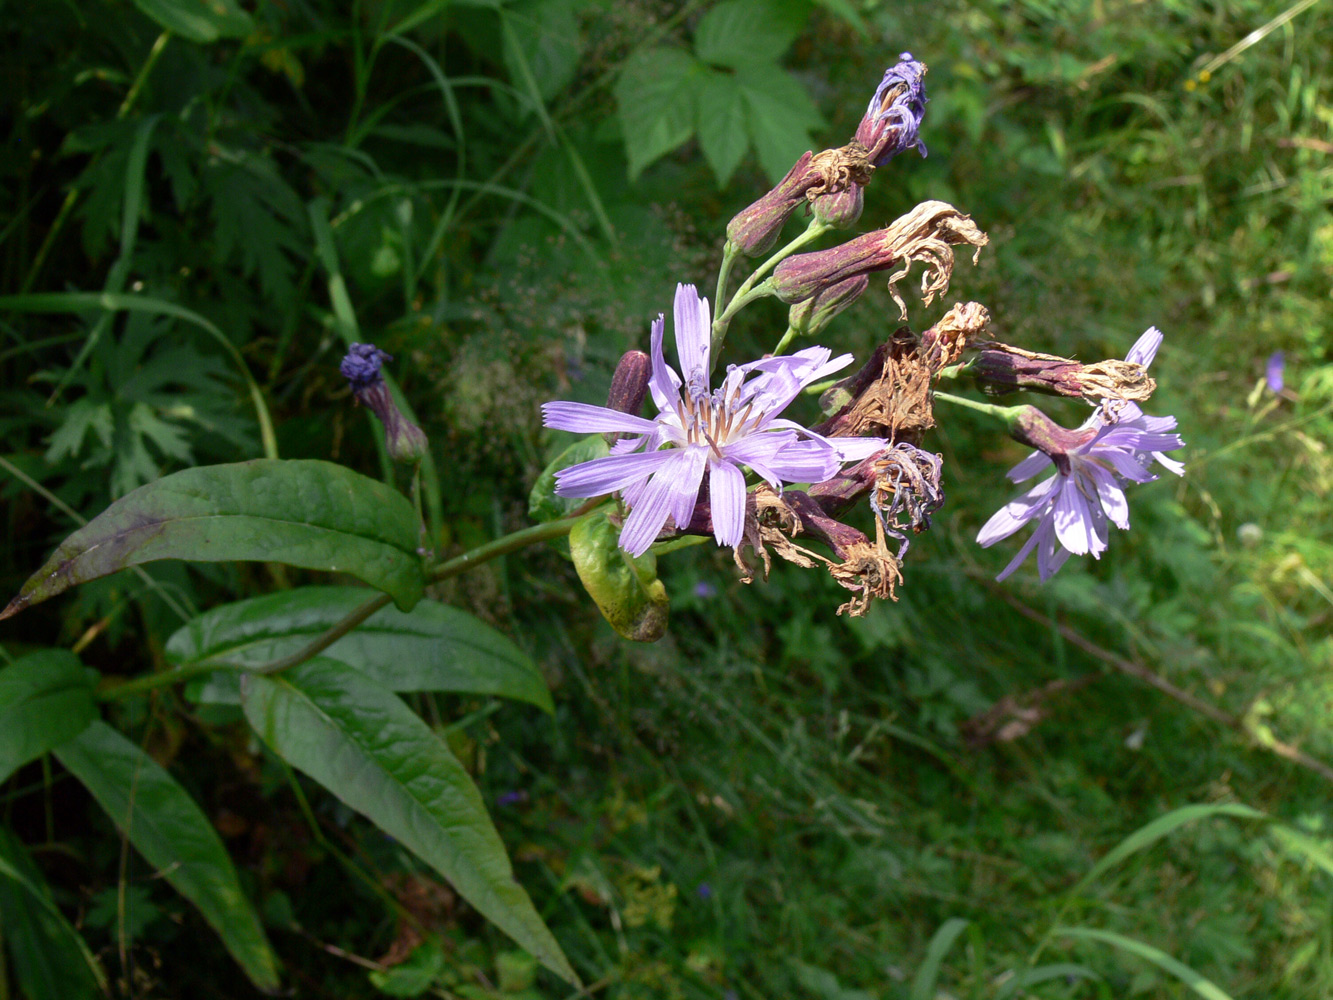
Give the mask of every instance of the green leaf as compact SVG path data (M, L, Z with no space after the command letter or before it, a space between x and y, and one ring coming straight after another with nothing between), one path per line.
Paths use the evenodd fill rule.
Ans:
M931 1000L935 995L939 972L944 956L968 925L968 920L954 917L944 922L933 936L928 946L926 955L914 978L909 996L911 1000Z
M276 958L265 936L257 913L242 891L238 876L217 832L194 800L160 764L110 726L97 720L81 734L55 750L56 756L85 786L139 853L179 892L197 908L253 982L261 990L274 993L280 985Z
M0 923L12 958L14 975L23 995L32 1000L80 1000L106 994L109 988L103 971L83 939L56 907L49 888L25 849L11 831L0 826Z
M530 492L528 513L532 519L542 522L547 522L567 516L587 502L586 498L573 498L561 497L555 493L555 474L565 468L606 456L610 451L602 435L594 435L577 440L561 452L543 471L537 478Z
M146 15L162 27L191 41L207 44L222 38L242 38L254 32L254 24L249 14L239 7L236 0L134 0L135 5Z
M651 553L635 558L618 547L619 531L610 524L605 513L598 513L582 519L572 530L569 541L574 565L585 588L606 619L621 636L634 641L653 642L665 635L668 618L669 600L664 584L656 577L656 557Z
M550 694L539 668L511 640L467 612L425 598L408 613L387 606L320 654L355 668L391 691L444 691L501 696L531 703L550 713L554 710ZM309 586L219 606L191 620L167 641L167 660L178 665L212 662L246 669L260 666L298 651L364 603L373 593L363 588Z
M751 65L738 72L736 78L747 107L747 126L763 168L775 182L783 176L801 154L813 147L810 131L823 125L822 119L802 85L788 73L776 66Z
M700 147L721 188L725 186L744 155L749 144L746 122L746 106L744 98L734 76L716 71L710 71L702 83L698 108L697 130Z
M735 68L756 63L773 63L782 55L800 32L809 10L806 3L779 3L772 0L727 0L708 11L701 20L695 34L694 45L696 55L705 62Z
M703 67L688 53L674 48L655 48L637 51L627 59L614 87L620 124L625 143L631 181L649 164L688 141L694 133L698 87Z
M1245 805L1222 803L1218 804L1196 804L1180 807L1152 821L1130 835L1100 859L1070 891L1070 896L1076 896L1096 879L1128 857L1145 849L1183 825L1199 820L1219 816L1247 819L1267 819L1266 814Z
M548 101L561 91L573 78L578 68L582 51L582 41L573 0L520 0L499 10L509 29L504 32L503 55L510 77L520 89L528 89L529 81L535 88L539 99Z
M1057 928L1051 930L1051 935L1101 942L1128 952L1149 962L1178 979L1205 1000L1233 1000L1230 996L1209 980L1188 966L1151 945L1112 932L1088 928Z
M97 716L90 671L85 668L74 654L64 650L45 650L26 655L0 671L0 783L20 767L76 735L89 725Z
M410 502L389 487L338 465L322 461L261 459L243 463L198 467L172 474L131 492L66 539L0 615L0 620L76 585L133 565L166 558L210 562L240 560L271 561L311 569L346 573L390 594L400 608L411 608L422 596L425 581L417 552L419 524Z
M575 973L521 886L516 882L505 848L470 777L442 740L396 696L376 682L334 660L317 658L277 675L248 675L242 687L244 712L261 739L290 764L324 786L348 806L361 813L442 874L469 903L562 978L576 984Z
M405 961L389 969L371 971L368 976L371 983L381 994L394 997L418 997L430 988L448 967L445 953L436 940L432 938L423 942L415 948Z

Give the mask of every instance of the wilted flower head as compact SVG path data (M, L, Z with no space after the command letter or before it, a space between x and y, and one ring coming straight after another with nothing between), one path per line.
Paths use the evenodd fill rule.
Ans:
M779 416L805 386L850 364L850 354L834 359L826 348L816 347L739 366L730 366L719 389L710 388L711 320L709 306L692 285L678 285L674 307L674 328L681 375L668 366L663 356L664 318L659 316L652 326L650 394L660 413L653 419L583 403L556 401L542 406L547 427L582 433L625 433L632 435L615 443L609 456L567 468L557 473L557 493L569 497L594 497L619 491L630 507L618 544L635 557L646 552L671 517L678 527L690 523L707 472L714 536L720 545L735 546L742 542L746 505L745 465L779 490L782 482L819 482L834 475L845 461L862 459L884 447L878 438L825 438Z
M1175 432L1176 418L1147 416L1133 401L1107 401L1076 431L1061 428L1029 406L1018 415L1017 437L1041 448L1013 468L1007 476L1016 483L1029 479L1054 463L1057 473L1003 506L979 531L977 542L985 548L1008 537L1030 522L1036 522L1036 530L996 579L1005 580L1036 548L1040 578L1047 581L1072 554L1100 556L1108 545L1108 522L1124 530L1130 526L1123 484L1149 482L1159 477L1149 470L1154 461L1180 476L1185 467L1162 453L1185 446ZM1125 360L1147 368L1161 343L1163 335L1152 327L1133 346Z
M910 148L916 148L924 158L928 153L918 135L927 102L924 86L925 64L913 59L911 53L903 52L898 63L888 69L870 102L856 133L855 139L868 150L870 161L876 166L882 166L895 155Z
M384 426L387 450L394 461L420 462L428 452L428 439L422 430L404 417L395 404L381 372L383 362L392 360L392 356L369 343L353 343L339 365L340 373L346 377L357 401L372 410Z

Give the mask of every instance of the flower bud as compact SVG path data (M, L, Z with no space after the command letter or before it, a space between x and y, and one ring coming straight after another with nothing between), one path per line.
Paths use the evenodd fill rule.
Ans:
M408 463L420 462L428 453L428 439L422 430L404 417L393 400L381 371L383 361L393 360L391 356L371 344L352 343L340 366L340 371L348 380L356 400L373 411L384 427L387 451L393 460Z
M926 147L918 136L927 101L923 80L927 67L905 52L898 63L886 71L858 127L855 138L868 152L870 162L876 167L885 165L893 156L910 148L916 148L924 158L927 154Z
M788 325L800 335L813 336L825 327L833 318L852 304L868 288L869 278L865 275L858 275L821 290L811 297L793 305L789 311Z
M730 243L748 256L760 256L772 248L784 224L799 204L847 191L851 186L867 184L873 171L863 148L854 143L849 146L803 154L779 183L761 198L736 215L728 225L727 233ZM833 213L845 219L851 206L829 207Z
M978 354L963 368L966 373L1001 392L1024 389L1053 395L1080 398L1094 404L1103 399L1123 399L1142 402L1150 397L1157 385L1140 364L1112 359L1086 364L1071 359L1029 351L997 342L983 344Z
M811 202L811 209L814 217L829 227L836 229L850 229L858 220L863 210L863 186L852 181L845 190L820 195Z
M632 415L639 415L647 392L651 371L651 360L647 354L637 349L624 353L616 368L608 395L607 408ZM609 445L619 439L631 435L621 432L603 434Z

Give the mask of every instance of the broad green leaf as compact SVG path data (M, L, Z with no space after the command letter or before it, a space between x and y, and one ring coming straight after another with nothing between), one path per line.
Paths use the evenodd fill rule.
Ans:
M83 939L56 907L46 882L17 837L8 829L0 827L0 926L11 956L13 972L23 995L31 1000L80 1000L106 994L108 988L104 972Z
M76 585L136 564L165 559L204 561L256 560L349 574L391 595L399 607L411 608L422 595L425 584L418 554L418 523L410 502L389 487L336 464L320 460L262 460L187 469L150 483L121 498L63 542L0 615L0 620Z
M929 943L926 955L914 978L909 996L911 1000L932 1000L936 993L936 987L940 968L945 955L968 925L968 920L954 917L948 920L937 930Z
M552 713L553 705L544 678L532 660L508 638L465 611L424 598L408 613L387 606L323 651L320 656L351 666L391 691L445 691L500 696L528 702ZM170 638L165 649L168 660L178 665L212 662L244 669L256 667L297 652L373 596L367 588L311 586L271 594L217 607L191 620Z
M727 0L709 10L700 21L694 40L695 53L701 59L712 64L735 68L754 63L775 63L799 33L810 9L805 2L775 2L771 0Z
M733 75L711 70L702 82L698 110L697 130L700 147L721 188L725 186L744 155L750 142L746 127L746 103Z
M97 717L90 671L85 668L74 654L64 650L45 650L26 655L0 671L0 783L21 766L78 734Z
M145 14L164 28L191 41L207 44L222 38L242 38L254 32L254 24L250 16L233 0L134 0L135 5Z
M570 498L558 496L555 492L555 474L565 468L606 456L610 451L602 435L594 435L577 440L561 452L538 476L530 492L528 513L532 519L542 522L548 522L568 515L588 501L584 498Z
M777 66L753 65L738 71L735 78L745 100L747 111L747 126L763 168L775 182L782 177L802 153L813 148L809 131L822 126L822 119L802 85L788 73Z
M85 786L129 841L163 878L196 907L221 938L229 952L259 989L271 993L279 989L278 963L265 936L257 913L241 889L238 876L217 832L194 800L161 765L113 728L97 720L81 734L55 750L56 756Z
M621 636L634 641L651 642L661 638L667 628L669 597L656 572L656 557L650 552L636 559L618 547L619 531L610 524L605 513L598 513L582 519L571 532L569 542L574 565L582 583L606 619Z
M1266 815L1260 811L1238 804L1194 804L1178 808L1152 821L1130 835L1100 859L1070 891L1070 895L1075 896L1103 874L1128 857L1149 847L1181 826L1191 822L1216 816L1225 816L1244 819L1267 819Z
M469 775L440 738L396 696L381 685L336 661L317 658L277 675L247 675L242 687L245 715L262 740L290 764L324 786L348 806L361 813L438 871L473 907L564 979L577 983L575 973L521 886L516 882L505 848Z
M614 88L622 134L625 142L631 181L648 165L686 142L694 134L697 93L703 67L688 53L674 48L655 48L637 51L626 60Z
M1230 996L1209 980L1188 966L1155 947L1113 932L1088 928L1057 928L1051 931L1052 935L1104 943L1128 952L1149 962L1178 979L1205 1000L1233 1000Z

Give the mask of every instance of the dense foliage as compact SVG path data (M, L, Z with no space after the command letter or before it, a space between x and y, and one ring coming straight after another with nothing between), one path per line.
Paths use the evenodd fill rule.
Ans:
M333 460L392 485L396 476L377 425L355 409L336 368L348 342L372 340L391 354L401 402L431 438L421 492L433 548L448 555L528 525L528 487L571 437L540 430L539 403L555 397L601 403L620 353L644 342L679 281L710 282L724 225L802 153L850 135L882 70L907 48L928 64L927 159L897 162L866 191L865 227L882 225L927 197L958 204L990 232L991 248L916 325L923 328L957 299L985 301L1001 339L1080 358L1118 357L1149 324L1165 330L1154 406L1180 416L1188 475L1136 493L1133 526L1101 561L991 582L1010 554L975 547L976 530L1012 490L1002 474L1024 451L967 413L929 441L945 457L948 503L914 545L911 585L855 622L832 614L843 595L823 576L778 565L767 583L738 584L728 553L696 546L661 561L673 626L657 645L626 644L600 619L556 549L529 549L435 586L431 624L379 629L424 676L458 633L451 603L487 623L485 655L511 672L379 679L385 727L366 739L370 764L397 752L477 789L543 922L587 988L575 993L482 918L476 890L436 875L457 859L422 857L410 828L378 828L321 789L321 746L302 744L290 684L260 677L246 709L215 675L172 686L154 675L198 662L256 615L180 630L204 608L317 583L322 604L354 607L359 591L278 563L156 562L88 583L0 625L0 761L31 761L5 775L0 823L0 995L246 996L279 980L306 996L905 997L1328 996L1333 990L1329 708L1333 366L1328 336L1333 250L1332 14L1318 5L1073 2L826 3L368 0L353 4L94 0L4 7L10 135L0 172L10 210L1 230L7 589L12 594L84 520L164 474L261 458ZM865 356L898 322L887 291L880 281L825 339ZM299 688L363 685L350 647L300 667ZM731 333L749 357L770 349L783 310L762 301ZM40 684L63 728L20 746L24 686ZM284 656L311 626L305 618L268 649ZM1284 351L1281 391L1264 381L1265 358ZM385 536L415 529L385 500ZM201 477L201 496L252 487Z

